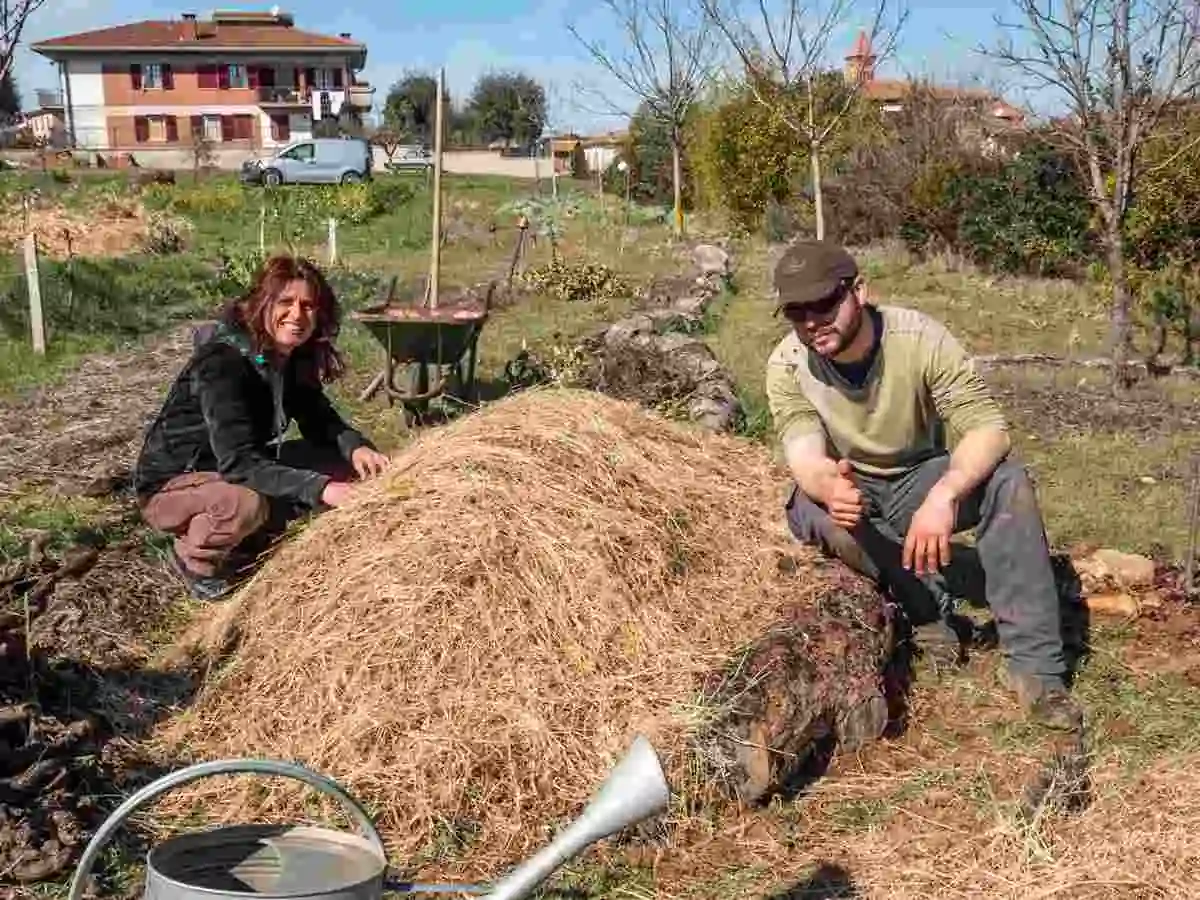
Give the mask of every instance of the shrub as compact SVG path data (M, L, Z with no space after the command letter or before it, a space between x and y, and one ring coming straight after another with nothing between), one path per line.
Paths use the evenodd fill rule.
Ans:
M522 281L529 289L554 296L562 300L572 302L601 301L630 294L630 289L615 271L603 264L594 262L570 263L557 256L550 263L527 270L522 274Z
M1031 273L1046 276L1079 274L1093 255L1094 245L1090 234L1091 206L1076 167L1063 153L1044 143L1031 143L1015 158L993 173L965 175L951 180L947 186L949 204L961 210L956 238L960 250L975 262L998 271Z
M795 136L779 117L745 92L734 96L712 110L700 130L701 137L697 151L697 164L705 194L729 215L737 226L749 231L758 230L769 201L783 203L788 199L795 174L800 170L802 161L798 156Z

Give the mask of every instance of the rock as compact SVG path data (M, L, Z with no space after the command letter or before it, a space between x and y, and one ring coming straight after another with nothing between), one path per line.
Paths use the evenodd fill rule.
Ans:
M688 317L699 319L704 316L711 301L711 296L688 296L679 298L674 301L671 308Z
M728 253L719 247L709 244L699 244L692 251L692 262L700 271L702 275L712 275L727 276L730 271L730 257Z
M1139 612L1139 605L1137 600L1129 594L1096 594L1087 596L1084 602L1090 611L1104 615L1110 615L1126 617L1136 617Z
M1083 581L1085 589L1090 593L1102 590L1103 586L1110 583L1126 588L1150 587L1155 581L1155 565L1153 561L1141 555L1127 553L1109 548L1096 549L1090 556L1075 562L1075 566Z

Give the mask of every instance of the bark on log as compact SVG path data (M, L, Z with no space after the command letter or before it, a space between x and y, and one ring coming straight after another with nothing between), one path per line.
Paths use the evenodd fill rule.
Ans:
M825 564L838 572L823 601L815 607L793 608L774 628L708 679L703 692L711 713L704 728L697 733L694 744L713 781L744 802L758 803L797 784L812 769L812 763L835 744L851 751L882 736L897 707L906 683L903 660L896 654L895 623L891 608L873 584L835 561Z

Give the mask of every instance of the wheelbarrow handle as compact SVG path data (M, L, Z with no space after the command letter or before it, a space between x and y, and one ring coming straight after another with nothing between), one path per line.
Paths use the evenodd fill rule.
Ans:
M373 847L386 865L387 855L382 839L364 808L335 781L297 764L267 759L229 759L196 764L168 774L137 791L121 804L101 825L82 854L70 886L67 900L82 900L85 885L98 856L115 833L138 808L183 785L209 776L253 773L291 778L302 782L324 794L338 800L362 834Z

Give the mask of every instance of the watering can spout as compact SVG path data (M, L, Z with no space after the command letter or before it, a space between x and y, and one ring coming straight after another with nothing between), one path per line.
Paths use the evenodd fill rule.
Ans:
M670 789L656 753L647 739L639 735L629 750L592 798L583 812L548 845L496 883L486 897L490 900L514 900L528 896L538 885L563 864L597 841L666 810L670 799Z

